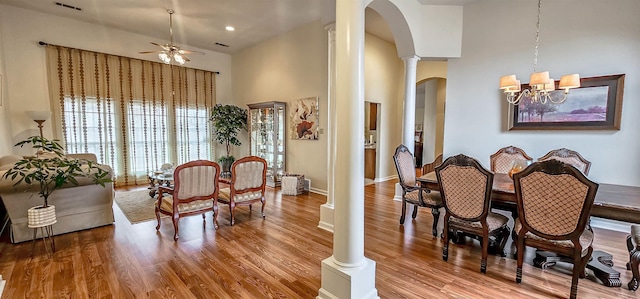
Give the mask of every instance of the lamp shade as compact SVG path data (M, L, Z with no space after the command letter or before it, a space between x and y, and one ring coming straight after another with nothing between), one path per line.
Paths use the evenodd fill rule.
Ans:
M544 90L548 92L556 90L555 89L555 80L550 78L546 85L545 83Z
M500 79L500 89L511 89L515 87L520 84L517 84L517 80L515 75L505 75L507 76L502 76Z
M550 72L546 71L544 72L540 72L532 73L530 77L530 85L544 85L548 83L550 78L548 73Z
M559 84L559 88L562 89L567 89L576 88L580 87L580 78L578 74L572 74L570 75L565 75L561 77Z
M26 111L26 113L31 119L35 121L38 120L44 121L50 118L51 112L49 111Z

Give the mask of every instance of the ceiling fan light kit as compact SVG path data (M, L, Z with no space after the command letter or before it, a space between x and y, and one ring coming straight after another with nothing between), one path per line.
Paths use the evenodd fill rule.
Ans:
M156 51L144 51L138 52L141 54L158 53L158 57L163 63L168 64L172 64L172 62L182 65L191 60L184 54L204 54L203 52L197 51L184 50L179 47L173 43L173 28L172 16L175 12L171 9L167 9L167 13L169 13L169 24L170 42L167 44L161 45L157 43L151 42L151 44L155 45L163 49L162 50Z

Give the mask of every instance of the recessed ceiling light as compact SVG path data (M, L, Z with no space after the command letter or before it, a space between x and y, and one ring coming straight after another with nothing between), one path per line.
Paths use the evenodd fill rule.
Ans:
M227 26L224 28L228 31L233 31L236 29L232 26Z

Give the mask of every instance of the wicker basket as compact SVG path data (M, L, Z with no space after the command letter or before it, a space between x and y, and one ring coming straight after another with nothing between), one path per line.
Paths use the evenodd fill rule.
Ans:
M44 207L40 206L29 208L27 211L28 215L28 228L36 228L51 225L57 222L55 210L55 206L49 205L48 207Z
M297 195L303 193L304 189L305 176L297 174L286 174L282 177L281 181L282 195Z

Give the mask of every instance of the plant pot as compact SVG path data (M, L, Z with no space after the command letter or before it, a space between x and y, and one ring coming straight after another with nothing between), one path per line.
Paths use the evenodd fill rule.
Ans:
M28 209L28 228L36 228L51 225L57 222L55 210L55 206L50 205L46 207L40 206L33 207Z

